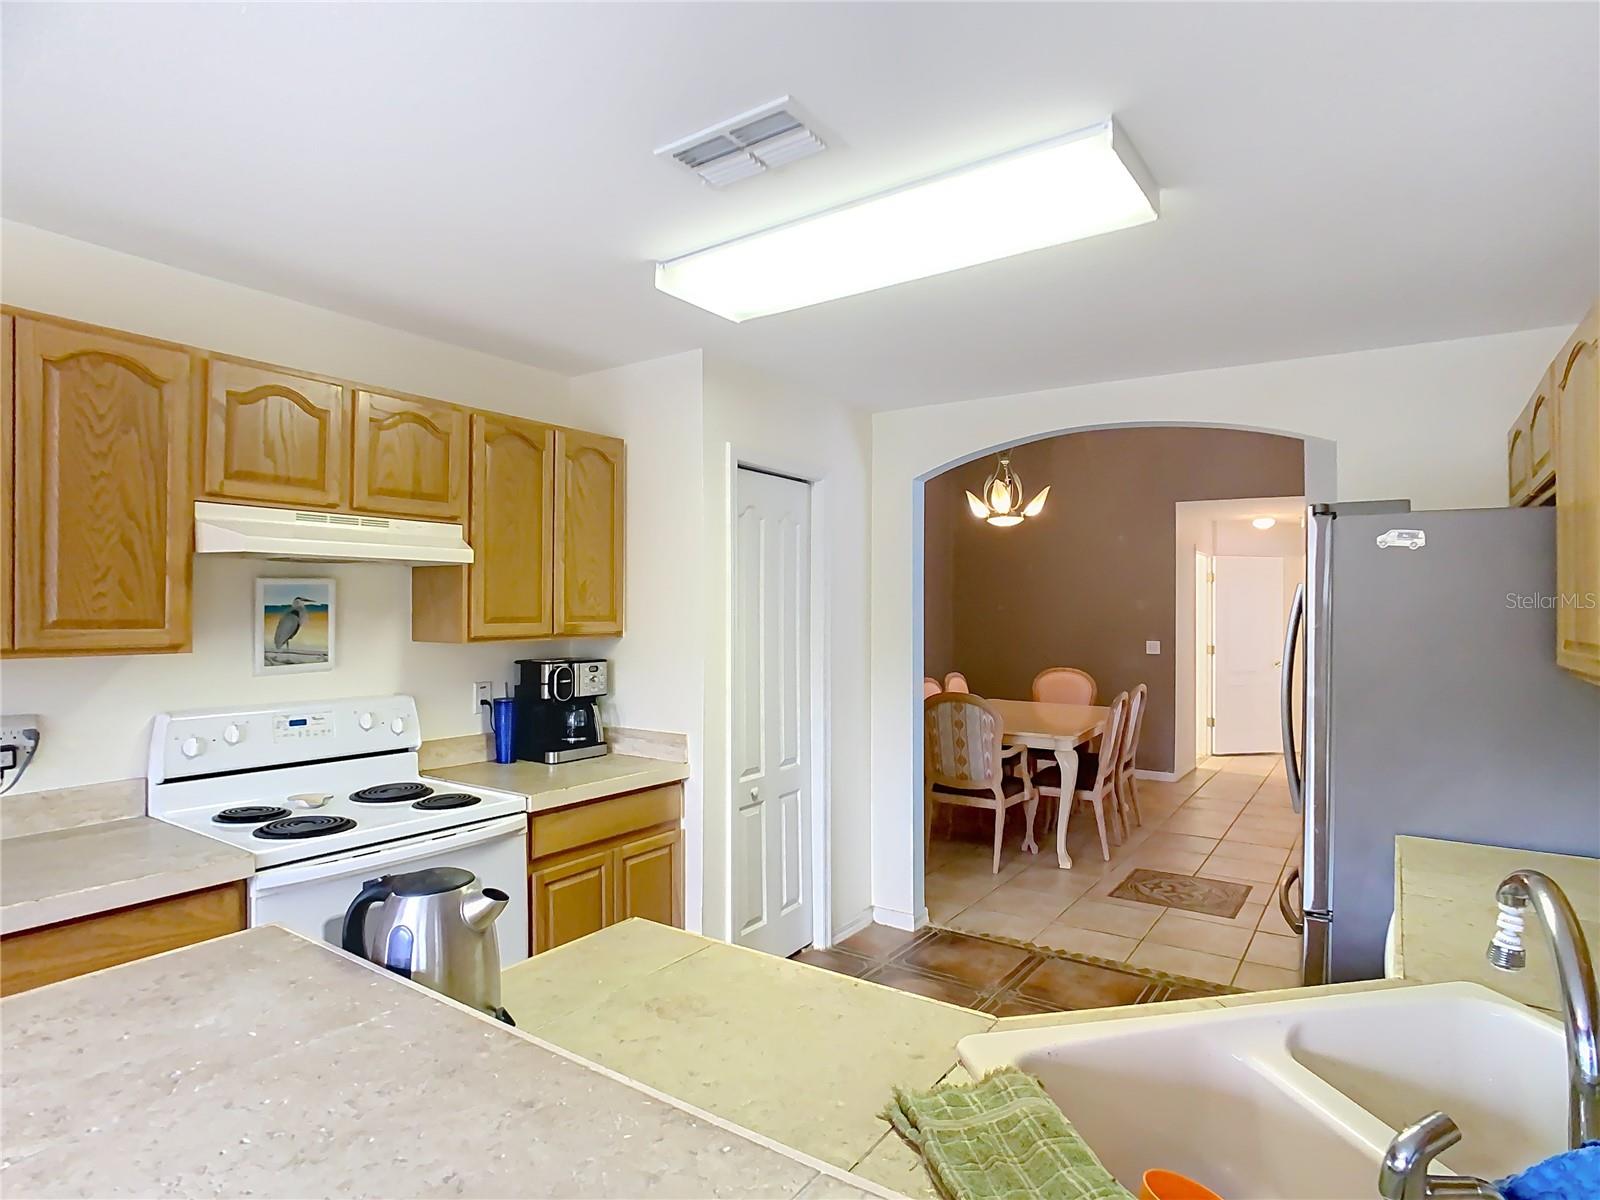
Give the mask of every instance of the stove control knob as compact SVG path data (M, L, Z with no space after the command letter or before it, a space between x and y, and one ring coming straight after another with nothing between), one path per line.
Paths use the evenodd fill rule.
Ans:
M401 735L405 732L406 726L406 722L404 716L396 716L390 721L389 726L390 730L397 736Z
M374 715L369 711L361 713L358 718L358 724L363 731L370 731L374 725Z
M239 744L243 736L243 730L237 723L230 723L225 728L223 732L223 740L229 745L235 745Z
M180 746L181 753L187 758L193 759L199 756L203 751L203 745L198 738L192 736L184 739Z

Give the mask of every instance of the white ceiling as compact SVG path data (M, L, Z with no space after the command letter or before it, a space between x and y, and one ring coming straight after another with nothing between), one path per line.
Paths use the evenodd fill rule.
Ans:
M1600 6L1593 4L1000 4L94 5L6 3L3 16L3 212L6 217L211 275L570 373L701 347L793 383L877 408L1575 322L1600 285ZM1092 122L1115 113L1165 192L1159 223L737 326L653 291L651 262ZM655 147L787 91L831 146L826 153L719 193L651 153Z

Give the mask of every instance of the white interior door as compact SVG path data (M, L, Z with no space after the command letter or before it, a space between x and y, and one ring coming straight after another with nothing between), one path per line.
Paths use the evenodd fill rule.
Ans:
M1218 755L1280 752L1279 671L1283 641L1284 603L1284 562L1278 557L1215 556L1212 561L1213 701L1212 752Z
M809 484L742 468L737 473L734 513L734 584L732 832L732 891L734 940L739 944L786 957L812 942L810 731Z
M1204 551L1196 550L1194 560L1193 575L1195 624L1194 628L1195 664L1195 743L1197 759L1202 759L1212 754L1211 743L1210 712L1212 696L1210 643L1212 634L1210 570L1210 558Z

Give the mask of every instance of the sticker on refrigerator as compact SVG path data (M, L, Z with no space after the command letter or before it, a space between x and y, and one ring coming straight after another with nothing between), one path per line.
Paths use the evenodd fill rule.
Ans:
M1426 544L1426 536L1424 531L1415 529L1391 529L1375 538L1378 549L1403 548L1414 550L1424 548Z

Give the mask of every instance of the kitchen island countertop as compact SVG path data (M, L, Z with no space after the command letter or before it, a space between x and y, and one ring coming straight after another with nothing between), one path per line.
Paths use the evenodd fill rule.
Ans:
M147 817L140 816L0 839L0 933L9 934L237 881L254 873L254 856L220 841Z
M854 1198L880 1194L820 1164L644 1089L357 959L272 925L15 995L0 1003L6 1119L0 1154L0 1184L8 1197L90 1195L777 1197Z
M680 782L689 776L687 763L614 753L603 756L554 765L523 761L510 763L478 762L423 771L424 776L458 784L496 789L528 797L527 812L536 813L643 789Z
M544 1040L854 1174L912 1197L935 1196L919 1159L879 1116L895 1085L917 1088L965 1078L954 1047L961 1037L990 1030L1109 1020L1209 1009L1404 984L1380 981L1018 1017L1000 1018L638 919L630 919L515 965L502 975L503 1002L522 1025Z

